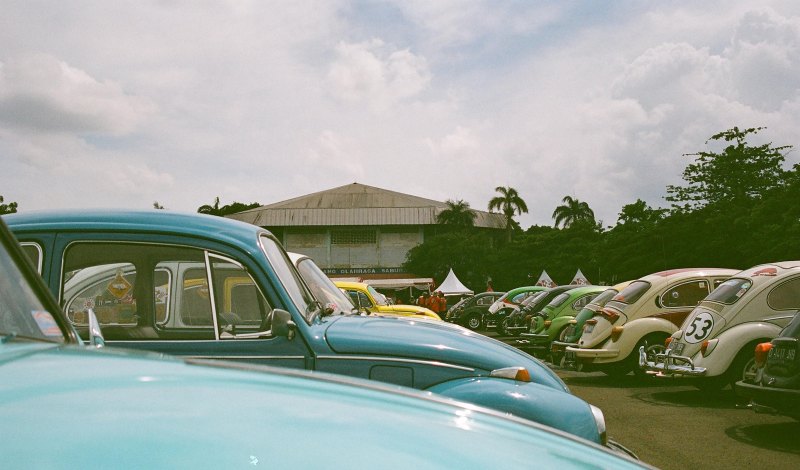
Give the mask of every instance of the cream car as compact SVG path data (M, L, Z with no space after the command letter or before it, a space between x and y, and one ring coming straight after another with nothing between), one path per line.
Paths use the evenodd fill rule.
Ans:
M752 379L755 375L755 345L770 341L789 323L800 306L800 261L786 261L752 267L737 274L723 283L695 308L677 331L669 338L667 351L648 361L645 352L640 352L640 367L660 375L678 375L701 378L695 384L700 388L717 389L740 380Z
M717 286L739 271L738 270L714 268L685 268L653 273L637 280L621 291L584 324L583 332L576 346L566 347L566 362L574 361L579 368L599 370L611 375L624 375L631 371L644 375L638 364L640 347L644 347L648 355L664 351L664 341L675 332L692 310Z

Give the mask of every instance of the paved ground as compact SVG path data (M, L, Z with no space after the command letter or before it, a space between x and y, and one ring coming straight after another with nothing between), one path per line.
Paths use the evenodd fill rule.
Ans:
M610 437L634 451L644 462L665 470L724 469L800 469L800 422L787 417L758 414L739 403L730 389L715 393L701 392L691 385L690 379L636 378L632 374L622 378L612 378L598 372L578 372L552 368L564 379L574 394L601 408L605 415Z

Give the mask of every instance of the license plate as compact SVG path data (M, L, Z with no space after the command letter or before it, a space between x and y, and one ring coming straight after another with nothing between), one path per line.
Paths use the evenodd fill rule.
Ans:
M672 355L680 355L685 347L684 343L670 344L670 348L672 351Z
M768 363L772 365L786 365L794 363L796 358L796 347L783 347L776 345L771 348L768 355Z
M586 334L590 333L593 331L594 327L594 325L592 324L586 324L584 327L583 333Z

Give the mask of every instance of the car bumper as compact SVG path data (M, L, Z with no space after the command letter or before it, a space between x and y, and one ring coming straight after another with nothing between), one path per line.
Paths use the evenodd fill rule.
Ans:
M672 355L669 349L664 353L656 354L654 361L648 361L644 346L639 348L639 367L643 370L654 373L659 376L673 376L677 375L695 377L704 377L707 373L707 369L703 367L699 367L695 366L693 360L687 356Z
M752 408L757 412L772 414L782 414L800 417L800 389L794 389L767 387L761 385L740 381L735 383L734 387L737 395L750 400Z
M595 359L606 359L618 357L620 353L619 350L613 349L594 349L571 347L572 346L566 348L566 352L574 354L577 359L585 362L589 362Z
M524 333L521 333L520 337L521 336L528 340L533 344L541 344L549 342L549 336L546 334Z

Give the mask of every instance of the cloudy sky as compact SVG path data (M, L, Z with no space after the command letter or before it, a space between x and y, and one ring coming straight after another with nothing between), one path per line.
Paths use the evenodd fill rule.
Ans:
M665 186L680 183L682 171L691 160L683 154L716 148L705 141L713 134L732 127L768 127L751 142L800 146L800 3L794 0L728 1L332 1L183 0L81 1L0 0L0 194L24 211L52 208L121 207L149 209L157 201L168 209L193 212L219 195L222 205L235 201L267 204L355 182L438 200L463 199L483 211L498 185L515 187L531 211L519 219L523 227L552 224L551 213L566 194L588 202L605 225L614 225L622 206L642 198L654 207L667 207ZM787 166L800 161L796 150L787 155Z

